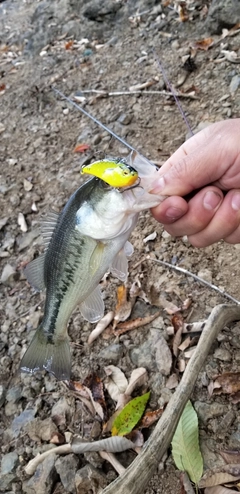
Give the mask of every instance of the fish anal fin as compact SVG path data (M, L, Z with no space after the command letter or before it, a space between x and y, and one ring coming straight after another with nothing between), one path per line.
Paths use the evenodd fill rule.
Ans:
M70 380L71 364L71 359L69 342L67 336L63 339L55 340L50 343L44 334L41 325L40 325L35 334L29 346L22 359L20 366L20 370L24 372L32 373L45 370L54 375L59 380Z
M88 321L92 323L96 322L102 318L104 314L104 303L102 297L101 291L99 286L97 286L93 291L85 300L80 306L80 310L84 318Z
M28 281L36 290L41 291L45 289L44 274L44 266L45 254L43 253L38 257L27 264L27 265L24 269L24 274L26 277Z
M52 235L56 227L57 221L58 223L59 214L53 211L50 211L45 217L42 222L41 227L41 231L44 243L45 249L47 249L49 244L52 237Z
M111 273L115 276L122 281L126 281L126 280L128 276L128 261L123 247L118 253L115 257L110 268Z

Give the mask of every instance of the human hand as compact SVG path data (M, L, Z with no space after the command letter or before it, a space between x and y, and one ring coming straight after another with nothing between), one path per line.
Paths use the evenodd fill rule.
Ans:
M186 141L165 163L159 171L159 178L156 182L152 192L170 196L157 207L152 209L153 216L164 225L167 232L174 236L180 236L187 235L191 245L198 247L205 247L221 239L233 244L240 242L240 119L233 119L216 123L206 128ZM191 193L191 197L189 200L183 197Z

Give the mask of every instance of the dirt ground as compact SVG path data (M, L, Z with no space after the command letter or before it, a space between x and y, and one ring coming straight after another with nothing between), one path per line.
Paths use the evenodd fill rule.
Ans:
M238 117L240 98L235 82L240 66L225 58L222 50L238 52L240 44L240 34L220 40L220 33L211 29L211 23L206 24L209 2L186 2L188 19L182 22L173 2L80 2L74 11L74 2L10 1L0 2L0 188L1 208L0 231L0 318L1 328L0 351L0 411L1 451L3 459L10 451L18 454L14 466L0 488L0 492L55 493L76 492L65 488L57 472L43 492L33 478L31 486L23 468L36 453L48 449L50 441L22 430L17 434L12 423L24 410L34 410L34 418L42 421L50 417L53 407L64 396L69 404L67 420L58 428L60 432L82 433L85 438L91 437L92 419L77 396L49 375L18 375L20 360L32 337L43 312L45 293L37 293L28 285L22 271L23 266L42 251L39 227L42 216L52 209L59 211L83 180L79 173L81 164L104 155L126 156L127 150L69 104L57 97L50 88L52 84L68 96L81 95L86 97L85 108L123 137L141 153L160 164L185 140L188 133L173 99L162 94L126 94L101 98L95 93L80 93L85 90L104 90L108 92L129 92L130 87L153 81L148 90L163 91L164 84L152 52L154 46L173 85L188 74L180 90L191 95L180 100L193 130L222 119ZM138 277L146 294L154 287L161 295L178 305L190 296L193 303L185 315L191 321L204 320L216 304L227 302L223 296L188 277L157 264L154 259L164 260L199 275L239 299L239 246L229 246L222 242L200 250L192 248L186 239L174 239L147 213L142 213L131 238L135 250L129 264L129 286ZM89 348L87 341L92 325L84 321L76 309L69 324L72 353L72 380L81 381L92 371L104 378L104 366L112 364L120 367L128 378L135 366L147 367L151 392L150 409L166 404L174 390L166 387L168 377L159 373L156 366L144 350L144 344L149 343L153 329L166 334L166 328L171 324L169 316L162 307L161 317L151 324L128 333L117 339L112 335L108 339L100 336ZM221 332L200 375L192 397L198 412L205 467L217 464L219 447L240 448L240 423L239 406L222 395L209 397L208 384L213 377L224 372L238 372L240 361L240 331L238 323ZM182 492L178 473L169 454L164 467L160 466L148 487L147 494ZM194 72L185 72L183 65L195 41L211 36L218 42L210 49L196 51ZM103 284L106 310L115 309L118 280L108 275ZM139 297L132 316L146 315L155 309ZM98 465L109 483L118 474L103 460ZM83 154L73 153L75 145L86 142L91 148ZM121 453L120 457L124 467L135 456ZM157 237L144 244L143 239L154 232ZM83 456L79 463L82 468L89 459Z

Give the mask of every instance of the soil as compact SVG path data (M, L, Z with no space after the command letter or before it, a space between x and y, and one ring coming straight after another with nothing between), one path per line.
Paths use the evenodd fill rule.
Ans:
M160 164L186 139L187 131L172 97L156 94L127 94L105 97L80 91L92 89L113 92L129 92L130 87L153 81L150 90L163 91L164 85L152 51L153 46L174 86L186 74L183 65L195 41L211 36L218 41L221 35L212 33L208 15L209 2L189 2L188 18L182 23L173 2L140 1L136 2L41 2L11 0L0 3L0 162L1 182L0 259L2 278L0 289L0 317L1 327L0 358L0 383L5 391L1 400L0 421L2 455L15 451L19 458L19 465L5 492L28 492L24 467L38 450L43 452L46 442L33 440L26 432L15 438L11 435L13 419L24 410L36 407L36 416L42 420L50 416L52 408L63 395L71 400L71 415L61 432L82 433L89 438L91 420L79 399L49 375L18 375L20 360L30 341L42 315L44 304L44 293L36 293L25 280L22 267L43 250L39 229L42 216L52 209L59 211L83 180L79 172L82 163L107 155L126 156L129 151L51 90L52 84L68 96L85 95L85 108L120 135L145 156ZM216 304L227 302L224 297L189 277L157 264L154 260L161 259L200 275L238 299L240 270L238 245L231 246L221 242L201 250L191 247L187 240L170 238L148 211L141 214L131 238L135 250L129 264L129 286L138 277L146 294L150 293L153 286L170 301L179 305L190 296L193 300L187 315L189 321L204 320ZM197 50L195 58L196 69L189 73L181 89L185 95L190 91L197 98L182 98L181 103L193 130L197 130L204 124L239 116L239 90L233 88L233 79L239 72L239 66L224 58L220 50L237 51L240 44L240 34L226 38L208 50ZM214 375L239 370L240 352L240 326L236 324L221 333L198 380L192 399L193 404L219 405L219 415L211 411L206 422L199 413L201 439L204 443L205 466L216 461L215 453L219 448L240 447L239 427L239 406L223 396L209 397L207 386ZM128 378L136 365L132 356L133 350L144 344L149 336L151 327L164 331L171 324L169 315L162 309L161 321L130 332L117 339L99 337L89 348L87 341L92 326L84 321L77 310L72 315L68 328L72 350L72 380L81 381L92 371L104 378L104 366L112 363L120 367ZM173 467L173 461L170 455L165 465L151 480L147 494L180 492L179 472ZM150 408L157 408L166 389L167 377L160 374L149 365L149 386L152 391ZM106 310L114 309L116 302L116 289L120 282L109 275L103 283ZM145 315L155 310L139 297L133 316ZM115 343L119 344L116 359L101 356L102 351ZM57 476L49 492L67 492ZM87 143L91 148L83 154L73 153L78 143ZM117 474L105 463L102 468L110 482ZM229 426L224 430L219 427L229 412L233 414ZM146 243L142 240L154 231L157 238ZM126 466L131 456L123 453L120 460ZM10 392L20 388L20 394L16 399ZM6 267L11 270L8 276L2 277ZM22 213L27 224L22 226Z

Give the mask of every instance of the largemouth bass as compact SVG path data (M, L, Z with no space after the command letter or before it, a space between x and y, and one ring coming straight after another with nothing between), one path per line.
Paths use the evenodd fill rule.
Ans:
M45 253L27 265L25 273L29 282L36 288L40 290L46 288L46 299L44 313L42 321L37 329L34 337L21 362L21 370L32 373L39 370L47 370L61 380L70 379L71 363L67 323L74 309L79 305L83 317L90 322L95 322L103 316L104 306L99 285L100 280L109 269L122 281L126 279L128 270L127 265L127 258L132 252L132 247L128 240L130 234L136 224L139 212L160 203L163 198L149 193L142 186L138 185L127 190L120 190L108 186L98 178L94 177L80 187L70 198L60 215L51 212L42 229L46 249ZM151 165L150 169L153 175L157 172Z

